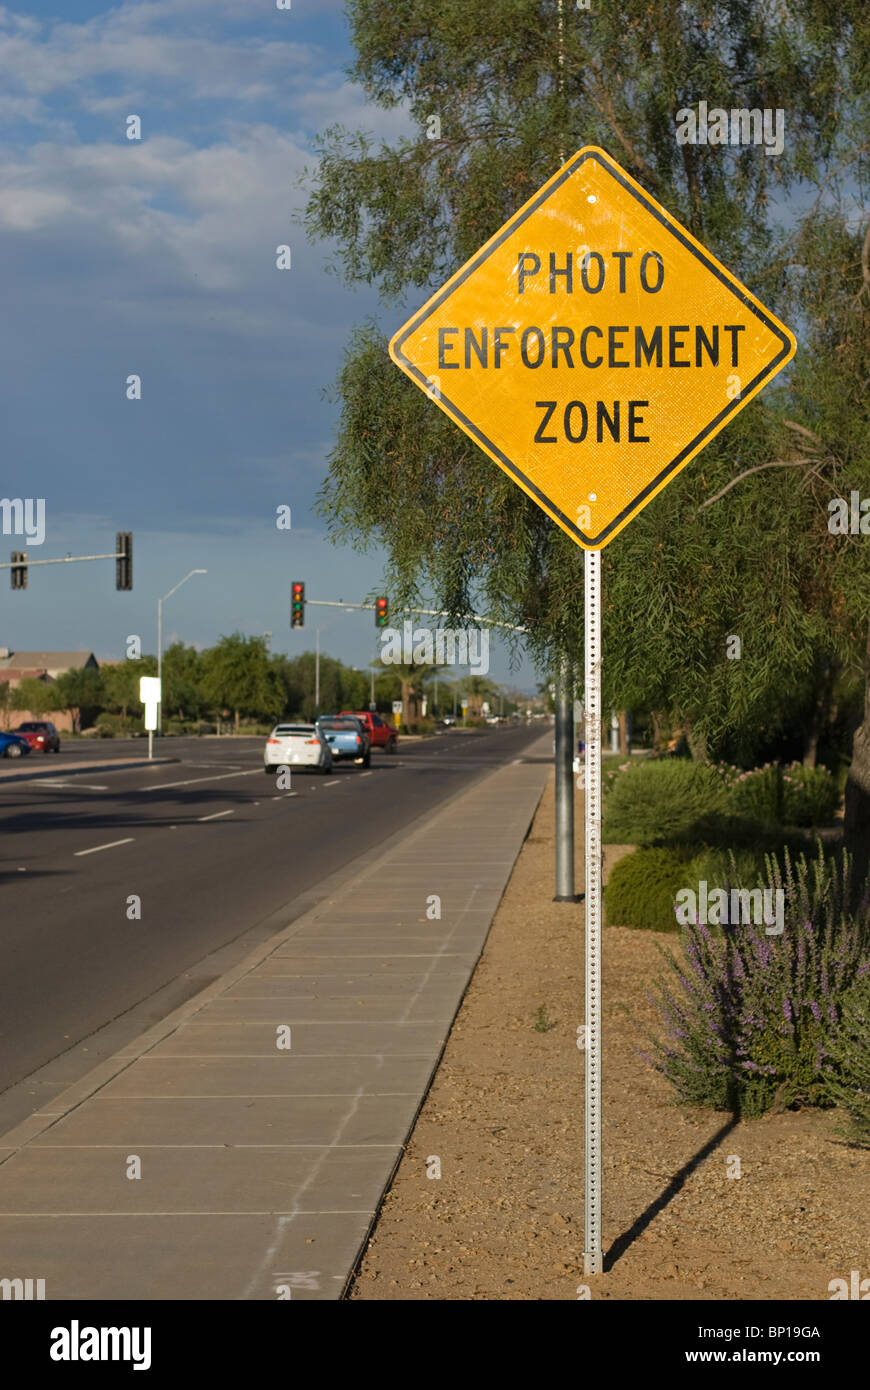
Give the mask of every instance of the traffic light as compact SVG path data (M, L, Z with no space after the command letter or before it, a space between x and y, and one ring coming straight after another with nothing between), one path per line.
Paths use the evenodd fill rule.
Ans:
M131 591L133 587L132 576L132 533L118 532L116 536L116 589L120 591Z
M386 597L377 597L375 607L375 624L378 629L384 628L388 622L388 601Z
M13 567L10 572L11 576L11 586L13 590L25 589L27 586L27 576L28 572L26 563L27 557L27 552L11 552L11 560Z
M304 626L305 587L303 582L296 581L292 585L291 628L300 628Z

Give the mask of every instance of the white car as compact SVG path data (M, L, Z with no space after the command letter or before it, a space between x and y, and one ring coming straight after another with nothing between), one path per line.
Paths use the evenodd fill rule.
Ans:
M275 726L267 741L264 752L264 770L267 774L275 772L279 766L313 768L322 773L330 773L333 767L333 758L328 744L324 736L314 724L286 723Z

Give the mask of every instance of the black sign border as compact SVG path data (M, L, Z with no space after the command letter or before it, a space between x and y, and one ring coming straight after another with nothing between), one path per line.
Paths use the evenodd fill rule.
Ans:
M695 245L662 210L630 182L604 152L591 150L581 153L566 165L556 181L547 185L535 200L506 223L492 243L488 244L469 261L456 279L451 280L402 330L393 345L394 356L424 390L429 391L431 381L403 353L403 344L525 220L549 199L563 183L587 160L594 159L673 236L782 342L782 349L738 397L733 400L699 432L687 446L595 537L589 537L556 506L450 399L439 392L438 401L467 431L488 452L574 537L590 548L600 548L606 540L682 462L706 438L726 419L742 407L746 397L769 377L792 351L791 340L765 311L727 277L702 249Z

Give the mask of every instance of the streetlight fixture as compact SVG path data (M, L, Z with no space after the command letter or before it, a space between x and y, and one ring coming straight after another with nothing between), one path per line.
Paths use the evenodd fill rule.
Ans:
M161 699L158 708L158 735L162 736L162 673L163 639L162 627L163 617L163 603L169 598L192 577L197 574L207 574L207 569L193 569L166 594L158 600L157 616L158 678L161 683Z

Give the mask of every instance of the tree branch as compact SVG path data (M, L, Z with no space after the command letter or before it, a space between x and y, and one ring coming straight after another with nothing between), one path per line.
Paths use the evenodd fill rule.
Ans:
M757 472L776 467L802 467L809 468L813 467L813 460L800 459L793 461L774 461L755 466L742 472L712 497L708 498L698 509L699 512L722 497L743 479Z

